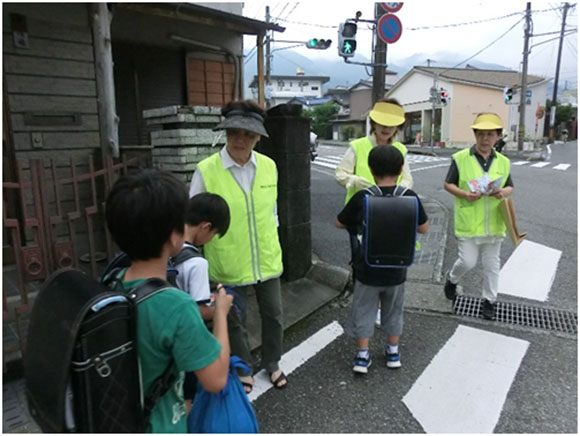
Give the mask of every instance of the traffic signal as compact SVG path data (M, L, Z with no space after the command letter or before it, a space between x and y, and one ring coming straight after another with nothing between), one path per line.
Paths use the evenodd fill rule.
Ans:
M345 57L353 57L356 50L356 40L357 24L353 21L348 20L343 23L340 23L338 33L339 40L338 51L339 55Z
M306 43L307 48L323 50L328 49L332 42L330 39L321 39L313 38L309 40Z
M504 101L507 105L512 99L514 94L514 90L515 89L506 87L505 89L504 87Z
M446 90L442 89L440 91L440 102L442 105L446 105L448 102L449 98L448 93Z

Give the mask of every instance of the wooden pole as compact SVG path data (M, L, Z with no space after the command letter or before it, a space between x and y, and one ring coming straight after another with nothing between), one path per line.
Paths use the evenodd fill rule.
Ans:
M258 89L258 102L262 107L266 108L265 99L265 87L264 64L264 33L259 33L257 36L257 67Z
M111 155L117 159L119 156L119 147L118 130L119 118L116 113L115 91L113 71L113 65L111 41L110 26L112 15L108 8L107 3L89 3L94 45L96 84L97 82L99 117L101 134L101 141L103 160L106 156Z

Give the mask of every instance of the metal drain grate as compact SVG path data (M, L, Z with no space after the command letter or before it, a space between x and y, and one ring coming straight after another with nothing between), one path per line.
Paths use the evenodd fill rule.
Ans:
M527 326L549 330L577 334L577 327L578 321L576 313L560 310L541 308L522 304L497 301L496 308L495 321L524 326ZM459 295L455 300L453 307L454 312L459 315L472 317L481 318L481 306L483 299L474 297Z

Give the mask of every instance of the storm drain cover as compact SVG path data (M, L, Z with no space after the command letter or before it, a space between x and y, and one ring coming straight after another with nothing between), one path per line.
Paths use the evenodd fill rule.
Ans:
M577 326L578 322L576 313L567 311L529 306L524 304L498 301L496 305L495 321L524 326L526 326L561 332L577 334ZM481 309L483 299L469 296L458 295L452 308L457 315L482 318Z

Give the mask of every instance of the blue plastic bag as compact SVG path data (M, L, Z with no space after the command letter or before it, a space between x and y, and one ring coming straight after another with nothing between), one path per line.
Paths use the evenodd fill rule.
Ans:
M240 367L249 373L251 369L238 357L233 355L230 359L230 364L227 384L220 393L208 393L199 382L193 406L187 420L189 433L259 433L258 424L255 413L235 369Z

